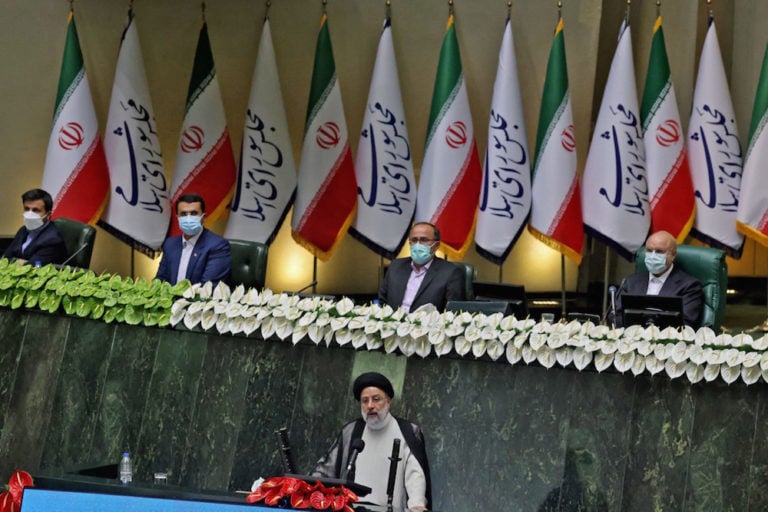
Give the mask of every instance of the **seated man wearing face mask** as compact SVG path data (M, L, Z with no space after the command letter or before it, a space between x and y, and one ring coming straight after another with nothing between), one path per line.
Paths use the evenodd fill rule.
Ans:
M632 295L642 295L681 296L683 301L683 316L684 324L698 329L703 306L701 283L695 278L673 264L677 253L677 244L675 238L669 233L665 231L659 231L650 235L646 241L645 248L645 264L648 272L639 272L628 277L623 281L616 297L616 326L623 326L621 298L623 294Z
M21 263L31 263L37 265L44 265L50 263L61 264L67 259L67 252L65 242L56 227L50 220L53 204L51 195L43 189L33 189L22 194L24 226L19 229L14 239L4 252L2 257L10 259L14 258Z
M182 194L176 202L177 219L183 235L167 238L162 247L163 255L155 278L175 284L187 278L193 284L211 281L214 285L230 276L231 268L231 249L228 241L203 227L203 221L205 213L205 202L199 194Z
M381 303L396 308L401 307L410 312L425 304L432 304L439 310L443 310L449 300L464 300L464 281L461 269L449 262L434 256L440 242L440 231L433 225L426 222L417 222L412 227L409 238L411 256L407 258L400 258L392 261L386 273L378 295Z

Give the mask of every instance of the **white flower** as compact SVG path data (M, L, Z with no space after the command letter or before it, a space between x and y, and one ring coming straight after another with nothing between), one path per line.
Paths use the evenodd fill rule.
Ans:
M313 324L308 326L308 334L312 342L316 344L316 345L320 343L325 335L325 331L324 327L317 324Z
M614 356L614 366L619 372L623 373L630 369L634 363L635 357L635 352L627 352L623 353L619 352Z
M601 372L610 367L614 360L614 354L612 353L606 354L601 352L597 352L594 356L594 360L595 366L598 372L602 373Z
M651 325L646 327L642 335L642 339L650 341L654 341L659 339L660 330L656 325Z
M627 327L624 332L624 337L632 339L642 339L645 332L645 328L641 326L637 325L632 325L634 326ZM643 355L648 355L647 353Z
M622 339L617 342L617 352L624 355L630 353L634 353L638 345L636 341L626 339Z
M182 297L186 299L191 299L195 298L198 292L201 285L199 283L193 285L188 288L183 292Z
M305 312L295 306L290 306L285 308L285 318L290 321L293 322L297 320L303 316Z
M364 325L364 332L367 334L373 334L377 332L381 329L382 323L380 320L372 319L368 319Z
M229 332L233 334L238 334L244 331L244 319L241 317L237 317L228 319L228 324Z
M707 382L711 382L715 380L720 374L720 364L707 364L704 368L704 377Z
M723 350L724 361L727 365L733 367L737 366L741 366L745 358L744 352L734 348Z
M367 346L368 340L368 335L362 330L355 330L352 336L352 345L355 349L359 349L364 346Z
M588 339L587 339L584 345L584 350L588 351L589 352L597 352L600 350L601 346L603 343L602 341L596 340L590 338Z
M319 326L323 327L331 323L331 317L329 313L325 311L321 312L319 312L315 323Z
M748 385L754 384L758 381L762 374L762 372L758 366L754 366L750 367L742 367L741 374L742 380Z
M455 339L454 343L454 347L458 355L463 356L467 354L472 348L472 343L463 336L460 336Z
M380 340L374 337L369 336L368 338L367 336L367 349L370 351L378 350L379 349L383 346L383 342Z
M307 327L314 323L317 318L317 312L311 311L313 312L306 312L302 317L298 319L297 326L302 327Z
M221 300L216 300L209 303L212 308L217 315L226 315L226 313L230 304L229 302ZM205 305L204 310L209 309L209 305Z
M415 339L418 338L425 337L428 333L428 329L426 326L422 325L417 325L415 326L414 326L410 333L410 336Z
M711 328L707 327L700 327L697 332L697 339L701 340L702 344L706 345L710 345L714 343L716 336L715 332Z
M399 348L402 353L407 357L411 356L416 352L416 348L417 342L412 338L404 338L400 339Z
M295 326L291 335L291 341L294 346L298 344L303 338L307 336L309 330L309 326L300 326Z
M522 347L522 359L527 365L536 360L537 351L529 345L525 345L527 346Z
M454 320L452 323L448 324L444 330L446 336L454 337L464 332L465 326L460 322Z
M537 359L542 366L548 369L552 368L556 362L556 358L555 351L550 347L545 345L537 351Z
M520 348L515 346L514 344L508 344L506 350L506 357L508 362L513 365L520 361L522 356L522 352Z
M243 324L243 332L246 336L250 336L260 325L260 323L255 316L249 316L244 319Z
M712 352L708 354L706 359L709 364L718 365L722 364L725 360L725 356L724 351L720 350L712 350Z
M226 315L218 315L216 321L215 326L218 333L223 334L229 332L229 318L226 317Z
M699 365L704 363L706 359L704 349L699 345L688 345L687 350L687 356L690 361L696 365Z
M688 345L685 341L680 341L671 347L670 357L674 364L680 364L688 358Z
M745 354L742 362L742 366L746 368L759 367L761 360L761 355L757 352L750 352Z
M547 344L550 348L555 349L564 346L568 339L568 332L559 332L557 333L553 333L549 336L547 340Z
M241 284L234 289L229 299L229 300L233 302L240 302L245 295L245 287Z
M768 370L768 352L762 354L761 358L760 363L761 370L766 371Z
M499 334L498 339L502 344L506 344L515 335L516 331L512 330L507 330L509 331L501 331Z
M185 314L183 322L186 328L191 330L199 324L201 320L202 316L202 310L194 311L190 307Z
M229 318L241 317L244 310L243 305L239 303L235 302L236 303L229 303L226 312L226 316Z
M345 317L333 317L330 321L331 330L335 332L341 329L346 327L350 319Z
M475 358L479 358L485 354L487 346L487 341L483 339L478 339L472 343L472 352Z
M453 341L451 338L445 337L443 341L439 344L435 345L434 348L435 352L438 357L444 355L449 354L453 349Z
M335 339L339 346L343 346L350 342L352 338L352 333L347 329L341 328L335 331ZM333 327L333 322L332 325Z
M735 348L737 348L745 345L749 347L753 347L753 338L749 335L744 333L740 333L732 337L731 341L731 345Z
M499 327L504 331L516 330L515 326L517 322L514 316L508 316L503 318L499 324Z
M442 344L446 337L444 330L437 328L433 328L428 335L428 339L431 345L438 345Z
M556 359L558 363L562 367L566 367L573 362L573 349L565 347L556 350L555 355Z
M276 327L275 324L275 319L272 317L266 317L262 322L261 326L261 330L262 338L265 340L269 339L275 332Z
M689 343L693 342L696 338L696 331L690 326L685 325L683 328L681 334L681 339Z
M645 358L645 366L647 371L654 375L658 373L664 369L664 362L653 355L650 355Z
M595 339L601 339L606 337L609 331L609 327L604 325L598 325L591 328L588 332L588 337Z
M396 331L395 326L391 323L382 323L380 330L379 335L381 339L385 339L394 335Z
M720 373L724 381L728 384L730 384L737 380L741 374L741 366L733 367L726 365L721 365Z
M528 341L531 348L535 351L539 349L545 345L549 336L543 332L533 332L530 336Z
M765 351L768 347L768 334L766 334L756 340L753 340L752 345L755 350L760 351Z
M250 288L245 295L241 301L249 305L255 306L256 305L260 305L262 300L261 296L257 290L253 288Z
M374 305L373 311L376 318L383 319L391 316L395 313L393 309L390 305L386 304L383 306L378 306Z
M498 360L504 352L504 344L496 340L490 340L487 345L486 352L490 358L494 361Z
M633 375L637 376L645 372L646 366L646 357L653 357L651 356L643 356L639 354L635 358L632 364L631 369Z
M667 327L658 334L661 339L670 340L668 341L680 340L681 337L679 332L676 328L672 327Z
M415 346L415 353L425 359L431 352L432 346L429 342L425 337L422 337L414 340Z
M397 327L396 333L399 338L403 338L408 336L413 328L413 324L406 321L398 323L400 324Z
M681 376L686 372L687 366L687 362L677 363L671 358L666 361L665 370L668 376L672 379L677 378Z
M187 312L186 307L180 307L175 310L177 311L172 311L170 319L170 325L175 327L177 324L183 320Z
M293 330L293 327L291 322L284 318L275 319L275 334L278 336L280 340L284 340L290 336Z
M573 362L576 368L580 371L587 367L592 360L593 356L592 352L587 351L582 348L576 348L573 352Z
M704 373L703 366L698 364L688 363L686 369L686 375L691 383L697 383L701 381L704 377Z
M218 315L214 312L213 308L208 310L203 311L202 316L200 323L202 328L207 331L216 324L216 320L218 319Z
M528 333L524 332L520 333L514 337L513 344L518 348L522 348L523 345L527 342L529 335Z
M617 343L613 342L606 341L601 344L600 348L600 352L605 355L612 355L616 352L618 348Z
M219 281L219 282L216 286L213 291L213 295L212 296L214 299L228 301L231 295L231 291L228 285L226 285L223 281Z
M473 324L469 324L465 329L464 336L469 342L473 342L481 338L481 333L479 328Z
M213 291L213 287L212 282L208 281L201 286L196 290L197 295L202 299L208 299L212 297Z

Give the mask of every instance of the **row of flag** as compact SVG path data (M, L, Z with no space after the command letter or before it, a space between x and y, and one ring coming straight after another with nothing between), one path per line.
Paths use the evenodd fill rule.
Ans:
M482 165L477 150L453 15L449 17L441 49L429 118L425 152L417 188L389 19L383 22L356 158L352 155L326 15L322 17L317 42L299 166L294 163L268 17L264 22L245 119L239 166L235 165L206 25L199 36L171 184L167 181L133 13L129 14L120 47L103 148L71 11L43 183L55 198L54 215L95 222L134 247L152 254L177 227L170 222L174 200L187 191L201 192L207 200L207 226L229 211L225 237L271 243L292 206L292 237L320 259L327 260L347 231L380 255L393 259L404 244L412 220L433 222L442 232L441 248L452 258L461 258L474 240L479 255L501 265L524 230L578 263L581 259L585 230L630 259L650 231L665 229L681 241L690 233L737 256L745 234L768 246L768 200L764 172L758 165L768 147L763 128L768 118L768 51L760 78L744 164L714 23L711 19L701 56L687 138L683 134L659 16L655 24L646 83L640 104L637 99L629 25L622 24L583 175L579 177L562 19L558 20L548 61L533 159L529 152L510 19L505 24L488 125L488 145Z

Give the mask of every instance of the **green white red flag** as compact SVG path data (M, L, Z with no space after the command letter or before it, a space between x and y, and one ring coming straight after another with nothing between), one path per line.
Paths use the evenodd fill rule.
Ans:
M474 136L474 131L453 16L450 15L442 45L434 88L428 126L426 148L420 176L415 221L427 221L438 227L441 233L441 249L454 258L462 258L471 243L477 211L482 174Z
M349 141L340 87L337 78L327 18L325 13L322 18L318 36L304 134L292 223L293 239L321 260L328 260L347 231L355 213L357 194L354 167Z
M556 27L548 61L538 125L532 182L532 203L528 229L533 236L577 263L581 262L584 236L580 188L577 167L576 140L568 84L567 67L562 18Z
M768 123L768 46L765 53L753 107L752 118L750 128L748 148L746 154L742 182L741 193L736 226L739 232L763 245L768 247L768 169L766 165L768 158L768 133L765 128Z
M212 53L206 23L203 23L199 36L186 102L185 111L173 173L171 191L171 209L179 196L185 193L199 193L205 200L206 206L205 226L209 227L220 217L225 214L232 194L236 177L236 168ZM170 235L177 235L181 233L176 222L171 222Z
M105 204L109 188L109 177L106 160L99 133L98 122L93 104L74 19L74 13L69 12L68 26L51 132L46 157L42 183L43 188L50 193L54 201L52 216L70 218L86 223L93 223L98 219Z
M648 182L648 194L651 210L651 232L663 230L673 235L679 243L683 242L692 227L695 214L695 206L692 181L675 91L672 81L663 32L661 16L658 15L654 28L648 68L641 106L641 116L644 134L643 138L646 155L646 166Z

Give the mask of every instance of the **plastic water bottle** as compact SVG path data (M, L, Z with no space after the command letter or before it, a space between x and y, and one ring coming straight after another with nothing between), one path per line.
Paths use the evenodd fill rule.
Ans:
M120 482L124 485L128 485L132 480L133 471L132 470L132 463L129 452L124 452L121 459L119 466L119 476Z

